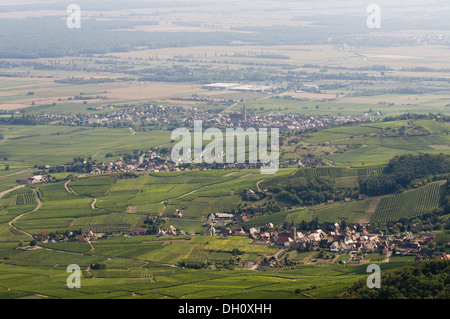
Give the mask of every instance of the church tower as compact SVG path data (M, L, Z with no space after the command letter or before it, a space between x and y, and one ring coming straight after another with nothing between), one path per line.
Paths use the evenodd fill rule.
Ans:
M294 240L294 242L297 242L297 234L296 227L292 227L290 233L290 238Z

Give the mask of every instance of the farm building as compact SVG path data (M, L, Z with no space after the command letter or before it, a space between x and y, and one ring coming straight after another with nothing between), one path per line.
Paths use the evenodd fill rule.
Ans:
M135 228L131 229L131 235L134 236L141 236L146 234L146 229L144 228Z
M215 218L225 220L232 219L233 217L233 215L228 213L216 213L215 216Z
M226 90L231 88L240 86L240 83L214 83L212 84L205 85L201 88L205 89L214 90Z

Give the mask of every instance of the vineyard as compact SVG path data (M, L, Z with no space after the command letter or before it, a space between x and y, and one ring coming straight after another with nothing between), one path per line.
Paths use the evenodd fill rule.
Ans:
M372 222L386 222L399 220L401 218L408 218L417 216L431 211L439 207L444 191L444 187L445 181L439 181L427 185L418 189L384 197L377 206L376 210L371 219Z
M88 243L76 242L60 242L58 243L41 243L40 246L42 247L49 248L55 250L71 252L82 253L88 252L91 248L91 247Z
M24 193L26 194L21 194L15 195L15 204L18 205L28 205L36 203L36 199L34 193Z
M110 176L101 176L97 177L84 178L73 182L72 181L69 185L77 194L85 196L89 196L98 197L105 196L106 192L111 188L111 184L114 182L114 178Z
M320 177L330 177L335 180L337 188L351 188L358 187L361 181L371 175L378 175L383 173L384 166L378 166L374 167L355 168L335 167L300 168L294 174L286 176L278 176L270 178L262 182L260 186L263 189L273 186L277 186L286 182L294 178L302 177L308 179L312 179Z
M295 175L307 178L315 178L323 176L328 176L334 178L350 177L352 176L365 177L369 175L373 174L377 175L381 173L384 167L385 166L376 166L378 167L358 168L351 168L331 167L327 167L307 168L301 169L296 172Z
M150 270L144 268L144 269L117 270L91 270L91 271L95 278L128 278L141 279L143 283L149 283L154 282L154 274Z

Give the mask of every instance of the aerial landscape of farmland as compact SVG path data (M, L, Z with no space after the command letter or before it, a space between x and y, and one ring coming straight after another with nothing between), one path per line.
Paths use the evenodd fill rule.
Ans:
M212 0L143 1L31 0L21 3L0 0L0 299L111 299L224 300L403 299L448 299L450 295L450 54L449 5L444 1L380 1L376 6L354 0L308 1ZM184 301L178 314L209 308L190 309Z

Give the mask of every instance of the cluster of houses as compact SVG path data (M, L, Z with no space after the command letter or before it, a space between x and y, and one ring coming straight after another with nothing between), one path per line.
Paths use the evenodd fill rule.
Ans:
M162 156L156 151L150 150L146 152L142 152L139 150L134 150L132 155L138 155L139 159L133 158L127 161L122 158L109 162L110 163L100 162L92 165L92 171L88 174L93 175L108 174L113 173L128 172L149 171L154 172L179 170L174 166L176 166L171 160ZM70 166L74 166L76 163L75 161L66 166L63 165L55 166L46 165L38 168L46 170L50 173L70 172ZM86 159L83 163L87 163ZM25 179L22 183L26 183ZM22 182L18 180L17 183ZM45 180L46 176L43 177Z
M347 253L351 255L355 255L361 253L378 253L386 255L386 259L393 254L415 256L421 261L424 257L440 259L449 259L450 255L428 248L429 244L435 239L435 233L429 233L420 235L408 233L402 238L390 235L384 235L382 231L371 231L370 233L364 225L353 225L343 228L337 223L334 224L334 230L330 231L319 230L302 232L293 227L288 231L277 232L273 224L269 223L264 224L259 227L251 227L247 232L242 228L232 224L233 214L218 213L210 215L204 226L209 227L208 234L213 235L238 236L245 236L253 239L252 244L266 244L295 249L304 250L319 248L327 249L332 253L340 254ZM360 263L365 261L351 259L347 263Z
M160 228L157 235L160 236L178 236L195 235L195 231L193 230L190 231L186 233L184 230L178 230L172 225L171 225L165 230L164 230ZM142 236L147 234L147 229L145 228L132 228L130 234L132 236Z
M327 116L322 116L318 115L308 116L291 113L286 114L279 112L278 113L262 114L254 114L250 115L246 114L232 114L222 117L218 117L210 119L209 123L216 125L227 126L265 127L276 128L286 128L290 130L300 130L320 128L331 126L341 125L347 123L353 123L372 122L373 120L368 117L355 117L347 115Z
M101 162L97 164L93 165L90 175L96 175L125 172L158 172L181 171L189 171L210 170L210 168L201 168L197 167L191 168L182 166L178 163L173 162L168 156L163 156L154 151L149 151L142 153L138 150L133 150L134 154L140 154L139 160L137 159L132 159L127 162L120 158L116 161L112 161L108 163ZM247 169L251 168L258 169L265 165L261 163L249 164L243 163L241 164L217 164L214 169ZM57 171L58 167L50 167L49 172ZM205 158L210 155L201 155Z
M48 181L52 178L51 177L50 175L38 175L28 178L24 178L16 180L16 184L17 183L25 185L39 183Z
M379 253L385 255L387 260L392 254L415 256L419 261L425 258L431 258L439 260L450 260L450 254L443 252L438 252L428 246L435 238L435 233L417 234L407 233L402 237L384 235L382 231L368 231L364 225L353 225L343 228L338 223L334 224L334 229L325 231L321 229L303 232L293 227L289 230L278 232L272 223L266 223L258 227L252 227L246 231L232 222L237 220L234 215L226 213L216 213L209 216L203 226L208 228L205 234L213 236L221 235L226 236L242 236L252 238L251 244L262 244L294 249L302 251L310 251L319 248L327 250L331 253L338 254L350 254L350 260L339 262L345 264L358 264L370 261L357 256L369 253ZM76 234L69 232L62 240L58 240L47 233L39 233L38 238L44 243L66 242L76 240L80 242L90 242L99 240L105 234L97 234L89 231L84 234ZM191 236L196 234L194 230L187 232L178 230L171 224L166 230L159 229L157 236ZM136 227L126 234L115 234L119 236L141 236L149 234L147 229ZM266 262L268 267L275 267L274 260ZM182 218L182 212L177 209L174 215Z
M314 158L307 156L306 156L303 161L301 159L297 158L290 159L289 161L291 165L297 165L300 167L304 167L308 165L311 166L322 166L322 160L319 158L314 157Z
M181 105L168 107L161 105L136 105L127 107L117 106L113 104L106 105L108 106L88 109L95 110L109 110L101 114L88 112L75 114L36 114L32 116L36 121L55 124L75 126L119 126L123 127L133 123L162 123L182 125L187 125L195 120L200 119L212 125L228 127L234 126L271 127L287 128L291 130L298 130L323 127L333 125L338 125L351 122L353 123L371 121L370 116L357 117L348 115L325 116L319 115L309 116L292 113L285 114L280 111L275 113L263 114L247 114L245 107L243 112L231 113L223 113L217 114L216 111L207 109Z
M79 242L88 242L97 241L105 235L102 233L94 233L91 231L89 231L84 234L76 234L73 232L68 232L64 238L59 240L48 233L47 232L39 233L37 237L39 237L37 238L43 242L41 243L47 243L66 242L75 240Z
M142 171L149 171L153 172L168 171L174 170L172 162L168 159L163 157L156 151L152 151L142 152L142 154L140 150L134 150L133 155L139 156L139 159L131 159L126 163L121 157L116 161L112 161L108 163L99 163L98 165L94 165L93 170L90 174L95 175L119 172Z

